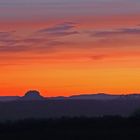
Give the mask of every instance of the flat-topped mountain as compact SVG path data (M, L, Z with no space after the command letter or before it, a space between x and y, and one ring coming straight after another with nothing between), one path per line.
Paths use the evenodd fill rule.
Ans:
M41 96L40 92L39 92L35 90L31 90L27 92L26 92L24 96L19 98L21 99L19 100L43 100L46 99L42 96Z

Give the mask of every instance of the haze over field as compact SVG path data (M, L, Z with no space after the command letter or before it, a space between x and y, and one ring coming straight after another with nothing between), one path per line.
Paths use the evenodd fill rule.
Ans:
M80 93L82 94L91 93L108 93L117 94L140 93L140 12L140 0L56 0L0 0L0 95L6 96L9 95L16 95L21 96L27 89L37 89L41 91L44 96L68 96Z

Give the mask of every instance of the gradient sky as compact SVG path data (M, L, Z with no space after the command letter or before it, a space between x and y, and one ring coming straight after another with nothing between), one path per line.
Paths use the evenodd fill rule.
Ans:
M0 0L0 95L23 95L28 89L37 89L45 96L67 96L76 94L95 93L101 92L117 94L140 93L140 0L23 0Z

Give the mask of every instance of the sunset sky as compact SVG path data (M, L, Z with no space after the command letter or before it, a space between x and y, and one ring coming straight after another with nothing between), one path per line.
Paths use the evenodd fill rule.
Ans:
M40 91L45 96L67 96L77 94L84 94L104 92L105 93L119 94L140 93L140 0L0 0L0 95L4 96L11 95L22 95L30 89L35 89Z

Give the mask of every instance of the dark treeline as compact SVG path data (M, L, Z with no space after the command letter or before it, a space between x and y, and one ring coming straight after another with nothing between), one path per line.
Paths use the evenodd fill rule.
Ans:
M4 140L5 139L9 139L7 140L14 139L18 139L16 140L25 139L23 140L30 139L28 140L33 139L44 140L42 139L51 140L78 140L76 139L82 140L86 140L91 139L96 140L107 139L118 140L123 139L121 140L134 139L139 139L140 137L140 118L135 116L136 117L128 117L126 118L118 116L103 116L105 117L87 118L83 117L75 118L71 118L51 119L37 119L39 120L32 119L16 121L11 121L1 122L0 125L0 139Z

